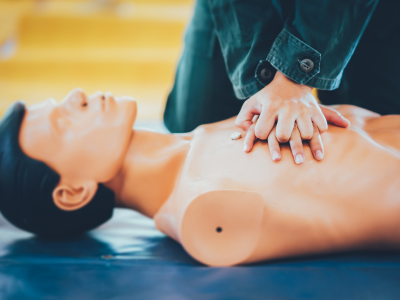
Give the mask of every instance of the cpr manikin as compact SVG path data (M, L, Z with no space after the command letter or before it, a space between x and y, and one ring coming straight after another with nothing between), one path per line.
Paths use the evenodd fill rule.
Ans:
M266 142L258 141L250 153L244 153L242 140L231 140L230 135L239 130L235 127L233 118L221 122L201 126L189 134L179 135L132 130L136 112L136 103L129 98L114 99L111 94L97 94L87 97L80 90L74 90L60 105L51 100L27 108L23 116L18 138L23 154L36 161L42 162L60 176L51 193L52 204L65 214L78 212L95 202L100 186L115 193L115 206L134 209L153 219L158 229L181 243L188 253L200 262L212 266L227 266L293 256L358 249L400 249L400 115L382 116L354 106L339 106L335 108L353 124L347 129L331 126L322 137L326 155L322 161L315 161L305 143L305 164L295 165L289 147L284 145L281 151L282 161L272 162ZM43 218L42 228L51 227L51 223ZM0 170L6 157L1 155ZM29 231L21 222L17 226ZM62 227L75 226L72 221ZM93 211L84 218L92 218ZM12 196L13 189L6 194Z

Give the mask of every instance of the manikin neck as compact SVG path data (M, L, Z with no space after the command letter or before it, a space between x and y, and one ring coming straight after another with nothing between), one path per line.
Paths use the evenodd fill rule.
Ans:
M163 134L146 131L134 130L132 134L129 146L122 166L119 172L112 180L105 185L113 190L116 196L116 206L133 209L151 218L153 217L169 197L173 190L177 179L185 161L190 145L190 134L184 135Z

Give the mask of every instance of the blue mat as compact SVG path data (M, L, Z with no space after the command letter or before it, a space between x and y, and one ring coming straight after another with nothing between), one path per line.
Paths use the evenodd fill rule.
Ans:
M88 234L69 240L52 241L40 239L17 229L0 217L0 300L17 299L152 299L203 299L335 299L400 299L400 253L355 253L276 261L253 265L224 268L209 268L198 263L188 256L181 246L155 229L152 221L132 211L116 209L112 220Z

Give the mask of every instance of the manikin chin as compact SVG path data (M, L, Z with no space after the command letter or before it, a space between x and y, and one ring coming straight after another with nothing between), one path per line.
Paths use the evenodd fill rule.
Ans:
M220 122L201 126L189 134L162 134L132 129L136 114L136 102L129 97L115 98L110 94L97 93L88 97L80 90L74 90L59 104L52 100L28 107L23 111L14 109L4 117L0 129L0 144L6 143L2 135L12 123L13 113L22 115L17 139L23 155L50 168L57 176L53 186L40 182L42 174L31 171L24 176L47 186L49 193L47 206L54 205L54 210L34 209L40 217L23 218L14 212L25 207L8 210L8 206L17 207L11 200L0 206L3 214L17 226L34 233L54 235L79 232L82 223L81 231L88 230L107 220L109 214L95 224L89 222L105 204L87 214L81 213L97 202L101 194L108 193L110 211L113 206L134 209L154 220L158 229L181 243L187 252L202 263L212 266L228 266L286 257L347 250L400 248L400 116L382 116L354 106L336 106L337 110L353 124L347 129L331 126L322 137L325 148L325 158L321 161L314 160L309 148L305 142L305 164L294 164L288 144L282 146L282 161L272 162L266 142L258 140L250 153L243 152L243 140L231 140L230 135L236 131L233 118ZM19 180L6 179L1 165L0 174L9 184L27 189ZM1 160L7 159L6 146L1 146ZM8 199L13 199L13 190L4 189ZM79 222L67 218L74 213L79 215ZM38 201L34 194L27 203ZM63 222L55 220L65 217ZM52 216L53 212L61 217Z

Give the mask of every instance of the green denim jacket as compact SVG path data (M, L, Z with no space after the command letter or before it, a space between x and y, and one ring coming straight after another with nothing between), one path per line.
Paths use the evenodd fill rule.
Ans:
M297 83L304 84L321 90L332 90L339 87L343 71L355 50L358 43L378 4L378 0L208 0L215 31L221 47L229 77L233 85L236 97L243 99L250 97L260 89L260 84L265 86L272 80L274 73L278 70ZM399 0L381 0L379 13L374 23L378 31L384 34L387 29L396 26L400 18L396 14Z

